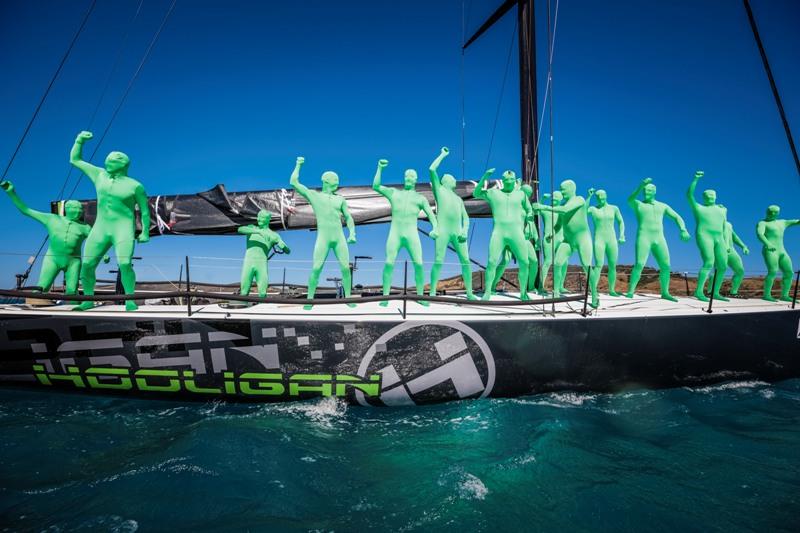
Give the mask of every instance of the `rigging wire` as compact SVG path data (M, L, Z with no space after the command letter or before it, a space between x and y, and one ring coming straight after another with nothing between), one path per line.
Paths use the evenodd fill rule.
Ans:
M93 159L111 128L120 110L124 104L129 94L132 87L150 56L150 54L161 34L175 7L177 0L173 0L162 21L149 44L141 60L129 82L122 96L113 112L105 129L96 144L90 158ZM69 198L71 198L75 192L81 181L83 174L80 174L75 185L70 193Z
M107 76L102 90L100 96L88 121L86 129L90 130L93 125L100 108L106 97L110 84L119 65L133 26L138 18L142 8L144 0L139 0L138 5L134 14L127 26L125 34L117 51L115 59ZM58 195L58 201L62 200L65 191L74 170L73 166L69 164L69 169Z
M150 42L136 70L130 80L111 117L108 122L89 159L93 159L110 129L117 115L125 101L132 87L148 58L163 29L171 15L177 0L173 0L160 25ZM23 281L27 279L46 244L48 239L45 237L36 253L30 261L25 272L22 276ZM106 86L90 121L94 119L104 96L110 80L110 75ZM81 173L70 193L69 198L73 196L82 179L82 173ZM63 197L63 192L66 188L70 174L68 174L59 196L60 201ZM131 22L132 25L139 13L142 6L142 0L141 0L135 15ZM117 58L118 61L122 51L121 48ZM127 40L128 33L125 37ZM112 69L112 73L116 66Z
M0 182L5 179L29 132L54 84L67 60L72 50L83 30L96 5L96 0L92 0L77 31L74 35L46 89L34 111L22 135L19 140L13 153L4 170Z
M551 27L551 0L548 0L547 4L548 52L548 68L545 99L549 97L549 125L550 147L550 178L551 202L554 191L554 145L553 122L553 102L552 77L553 53L558 10L558 0L556 0L555 13ZM551 239L551 251L553 278L554 290L555 292L555 259L556 255L555 244L555 234ZM554 234L555 232L555 213L550 210L551 222ZM539 139L541 132L541 125L537 139L536 148L538 151ZM551 312L555 315L555 302L551 307ZM534 162L538 154L535 150Z

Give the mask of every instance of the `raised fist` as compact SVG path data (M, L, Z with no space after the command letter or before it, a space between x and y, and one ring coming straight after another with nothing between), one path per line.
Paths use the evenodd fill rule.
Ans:
M704 171L697 170L694 175L695 179L698 179L704 176Z
M652 178L647 177L649 178L644 178L642 181L642 185L647 185L653 182Z
M490 176L488 175L492 175L495 171L497 169L493 168L492 168L485 170L485 175Z
M446 156L449 155L449 148L445 147L442 147L440 153L441 151L441 154Z
M588 191L588 195L591 196L595 194L595 190L594 188L590 188Z
M387 159L380 159L378 162L378 167L382 169L387 167L389 163Z
M78 135L76 139L76 142L83 142L87 140L89 140L93 138L93 136L92 132L86 131L81 131Z
M14 186L12 182L7 180L3 180L5 181L0 182L0 188L1 188L8 193L10 193L14 192Z
M303 165L305 161L305 158L301 156L296 158L296 163L299 167L299 165Z

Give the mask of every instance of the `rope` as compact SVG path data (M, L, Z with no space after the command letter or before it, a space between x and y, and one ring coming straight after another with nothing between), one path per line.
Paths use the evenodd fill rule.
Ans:
M550 3L548 0L548 39L549 43L548 66L548 73L542 107L545 107L549 96L552 82L552 67L558 15L560 1L556 0L555 14L551 34L550 29L550 22L549 9ZM534 147L533 164L531 168L536 167L538 160L538 150L542 131L542 127L544 119L544 112L541 118L536 142Z
M98 151L103 141L110 130L119 112L126 100L134 83L137 79L147 61L154 46L158 40L176 4L177 0L173 0L161 23L149 44L138 66L129 82L108 123L97 143L89 159L93 159L95 155ZM83 175L81 174L69 195L70 199L74 194L81 181Z
M16 146L16 147L2 175L1 181L5 179L29 132L58 76L60 73L74 46L82 32L96 4L96 0L92 0L77 31L73 37L37 106Z

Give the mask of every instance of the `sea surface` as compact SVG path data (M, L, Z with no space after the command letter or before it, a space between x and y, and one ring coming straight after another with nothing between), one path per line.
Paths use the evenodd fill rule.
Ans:
M368 408L348 406L332 399L277 405L195 404L0 390L0 530L65 531L243 530L258 531L508 531L512 530L609 531L755 531L800 529L800 379L777 383L735 382L700 388L604 394L557 393L510 399L467 401L416 408Z

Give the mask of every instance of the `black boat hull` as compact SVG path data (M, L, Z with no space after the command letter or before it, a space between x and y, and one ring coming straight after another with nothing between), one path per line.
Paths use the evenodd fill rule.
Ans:
M40 316L4 314L0 320L0 383L44 389L191 400L286 401L331 395L365 405L420 404L481 397L509 397L564 389L600 391L686 386L738 379L774 381L800 376L800 310L777 310L765 312L717 313L703 316L533 318L526 320L467 319L460 321L367 320L363 321L160 318L44 314Z

